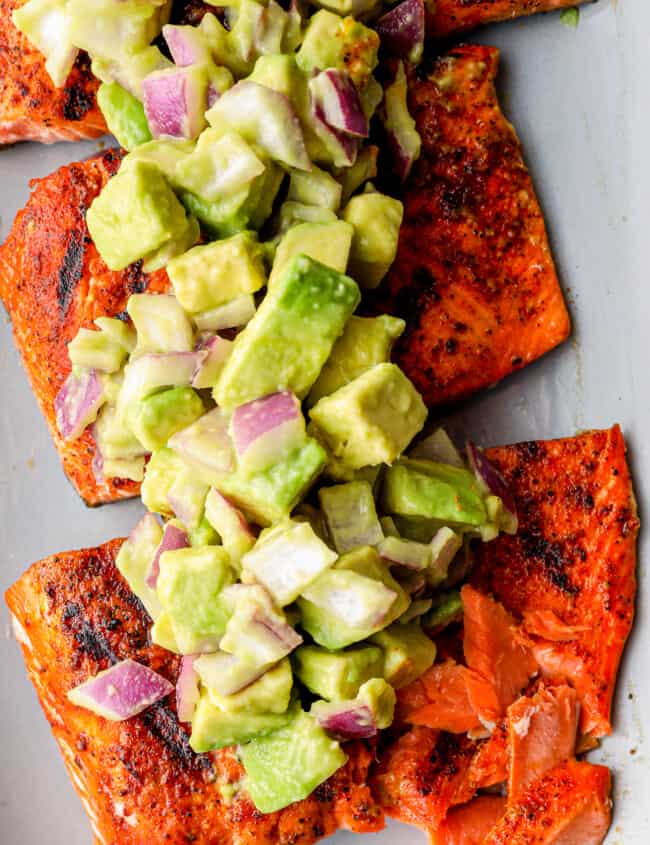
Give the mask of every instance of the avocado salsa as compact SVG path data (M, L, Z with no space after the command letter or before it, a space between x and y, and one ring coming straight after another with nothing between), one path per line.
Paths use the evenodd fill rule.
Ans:
M267 814L305 797L346 762L345 741L371 737L392 723L397 690L419 677L435 661L436 647L426 632L457 620L460 604L452 588L471 544L517 530L514 510L494 481L496 472L474 446L467 463L441 429L411 448L426 423L427 411L415 387L389 356L405 325L399 318L356 316L363 292L380 284L395 258L403 204L373 187L378 151L369 140L371 119L379 121L395 155L394 172L406 179L421 144L406 104L405 62L419 61L425 32L410 19L409 38L387 38L398 50L397 69L384 89L375 78L381 32L391 35L391 20L375 0L329 0L309 16L298 8L241 0L193 27L169 25L169 3L158 1L29 0L13 18L45 54L54 81L61 78L72 50L85 49L102 84L98 98L109 127L129 154L86 214L89 231L104 262L114 271L141 260L147 272L165 267L171 284L168 295L132 294L125 319L99 318L68 344L72 371L55 402L61 436L72 440L92 425L97 477L139 480L147 511L119 552L117 566L152 618L152 642L183 657L176 693L179 719L191 726L191 748L200 753L238 745L247 789L258 810ZM111 718L127 718L151 700L144 698L127 712L94 703L88 687L103 680L98 676L70 693L73 701ZM47 14L61 16L63 37L55 49L41 38Z

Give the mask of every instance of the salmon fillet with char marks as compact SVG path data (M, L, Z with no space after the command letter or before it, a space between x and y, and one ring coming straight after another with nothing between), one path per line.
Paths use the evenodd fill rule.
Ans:
M90 240L85 220L86 211L105 183L118 169L121 157L118 151L110 150L85 161L65 166L46 178L32 181L32 194L26 206L17 216L6 242L0 249L0 296L12 321L15 340L37 400L48 424L66 474L84 500L91 506L137 495L140 485L127 480L115 479L98 484L92 468L95 445L89 429L76 441L64 441L56 426L54 399L71 370L66 346L82 326L92 327L92 321L99 316L115 316L123 313L130 294L145 291L162 292L169 288L166 271L144 274L139 263L121 272L109 271Z
M209 755L197 755L189 748L187 732L176 717L173 695L126 722L113 723L70 703L66 695L71 688L117 661L128 657L149 666L175 684L179 669L179 657L148 643L150 619L113 564L122 541L115 540L97 548L55 555L33 565L5 595L24 654L27 669L64 758L66 767L90 817L97 843L104 845L150 845L154 842L203 845L308 845L344 826L360 833L382 829L383 817L365 781L373 753L372 746L357 742L345 746L350 761L308 799L272 815L260 815L243 792L228 806L220 798L219 785L240 781L243 771L230 749Z
M97 138L106 132L106 124L96 102L96 94L99 83L91 74L89 58L84 54L80 55L64 86L56 89L45 68L45 58L14 25L11 18L12 12L24 4L25 0L0 0L0 145L29 140L47 143Z
M472 584L484 593L491 594L519 618L536 621L532 631L558 630L552 641L530 633L525 638L544 676L572 684L581 703L580 732L595 738L611 733L611 706L620 659L633 622L636 585L636 541L639 525L624 438L619 425L607 430L587 432L576 437L549 441L536 441L487 450L487 454L503 474L517 502L520 528L516 536L501 535L494 542L477 545ZM552 611L541 617L539 611ZM539 619L546 621L540 629Z
M438 0L430 5L427 12L427 37L432 38L444 38L457 35L485 24L512 19L524 16L576 6L586 0Z
M394 359L411 378L429 406L449 404L493 384L548 352L567 338L571 327L550 251L544 221L515 131L500 110L494 86L499 53L495 48L464 44L434 61L428 72L425 64L414 73L409 85L409 106L422 138L422 152L404 191L404 214L396 260L376 295L375 307L403 318L408 326L396 345Z

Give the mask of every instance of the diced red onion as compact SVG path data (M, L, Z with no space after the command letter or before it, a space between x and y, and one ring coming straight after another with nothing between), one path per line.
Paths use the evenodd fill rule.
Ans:
M66 440L74 440L81 436L86 427L95 421L98 413L105 400L102 382L95 370L91 370L82 374L79 379L71 372L54 399L54 404L57 426L62 437Z
M337 167L350 167L356 160L359 148L359 142L358 138L343 133L328 124L321 104L311 97L310 111L313 128L333 157L333 164Z
M418 442L414 448L410 450L409 457L422 458L454 466L461 468L465 468L465 462L444 428L440 427L430 435Z
M303 596L312 603L353 627L366 628L380 625L386 618L397 596L396 592L379 581L359 576L358 587L347 582L345 572L333 570L301 592Z
M336 69L328 69L311 78L308 83L315 107L320 109L325 122L334 129L346 134L364 138L368 136L368 121L364 113L358 91L348 74L344 71Z
M394 82L386 89L384 99L383 120L388 142L392 155L395 175L403 182L407 179L414 163L420 155L421 145L421 139L408 109L407 96L407 80L403 64L400 60Z
M377 734L378 728L373 714L369 707L356 701L328 704L316 704L311 711L319 725L334 738L340 741L371 738Z
M153 559L145 580L146 585L152 589L156 589L158 577L160 569L160 558L163 553L167 551L185 548L189 546L189 540L186 533L171 523L167 523L164 528L163 537Z
M391 54L407 60L414 64L418 63L422 55L425 36L425 11L424 0L403 0L380 18L376 25L376 29L381 39L381 43Z
M504 508L513 519L517 519L516 502L504 478L496 467L485 455L484 451L471 442L468 442L466 449L470 466L474 473L477 480L485 492L500 497Z
M295 395L288 391L282 391L252 401L235 409L231 421L231 432L238 459L250 469L263 469L281 459L283 455L299 444L305 437L305 424L299 401Z
M213 335L199 342L197 349L206 353L205 357L198 367L192 381L192 386L199 389L214 387L219 374L225 362L232 352L233 342L217 335Z
M207 355L205 349L192 352L153 353L145 354L128 364L125 370L125 375L119 396L118 405L124 407L131 401L141 399L155 391L162 388L182 387L190 384L203 363Z
M194 660L199 655L187 655L182 657L179 675L176 686L176 703L178 719L182 722L191 722L199 699L199 678L198 674L194 668Z
M188 68L173 68L155 72L147 76L142 83L145 112L152 136L156 139L166 137L192 139L197 137L205 124L204 117L207 106L207 79L198 72L202 69L192 66Z
M190 464L200 470L205 470L208 474L229 472L233 466L233 451L232 444L228 430L228 421L222 410L218 408L214 408L191 425L173 435L170 439L168 445Z
M123 721L137 715L172 692L174 688L172 684L150 668L129 658L114 665L71 690L67 696L72 702L112 721Z
M203 33L197 27L189 26L179 26L167 24L163 27L162 32L174 62L179 67L208 64L212 58Z
M387 537L376 546L381 557L392 563L412 571L424 571L430 566L432 559L432 553L430 545L393 537Z
M250 685L265 673L269 667L268 665L258 666L253 666L234 655L221 651L203 655L195 659L194 667L204 685L224 696L235 694Z
M244 294L223 305L193 315L194 322L199 330L206 330L217 331L230 328L235 328L246 325L255 314L255 305L253 296L249 294Z
M303 642L303 638L287 623L273 618L270 614L266 613L261 609L257 609L252 616L252 622L258 627L268 634L270 638L274 638L277 642L276 655L273 660L278 660L285 656L297 648Z

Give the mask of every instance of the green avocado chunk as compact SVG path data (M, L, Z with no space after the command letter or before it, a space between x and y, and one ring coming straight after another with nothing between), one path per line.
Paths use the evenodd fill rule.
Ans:
M309 413L315 427L314 435L324 444L334 457L352 469L395 461L426 422L427 411L419 393L397 365L382 362L370 368L334 393L319 400Z
M230 713L236 713L281 714L286 712L289 706L293 684L293 677L289 658L285 658L274 667L265 672L262 676L239 692L229 695L221 695L216 691L208 688L208 696L212 704L224 711Z
M286 267L269 292L253 318L237 338L214 391L215 402L226 411L259 397L285 388L303 399L318 376L346 322L358 304L360 297L358 286L352 279L304 255L298 255Z
M128 424L134 434L146 449L152 452L165 446L169 438L175 433L188 426L201 416L205 410L203 402L197 393L190 387L178 387L157 393L135 402L127 410Z
M326 266L341 273L346 271L354 230L350 224L340 220L331 222L317 223L304 222L291 227L284 235L278 245L269 281L269 287L273 286L294 257L301 254L321 263Z
M271 813L309 796L314 789L345 764L347 759L338 742L332 740L310 715L300 710L292 721L284 727L265 737L258 737L241 749L240 754L247 776L246 785L255 806L261 813Z
M248 742L255 738L262 737L286 726L291 720L291 713L257 713L241 711L226 711L219 708L212 703L207 692L203 692L197 705L192 721L192 731L189 744L196 753L202 753Z
M342 699L352 699L356 697L362 684L374 677L383 677L383 652L376 646L365 646L353 647L343 651L333 652L314 645L306 645L298 648L294 653L292 660L295 673L298 678L310 691L324 699L331 701Z
M152 514L147 514L138 524L130 536L122 545L116 559L116 567L128 583L132 591L141 600L152 619L157 619L161 612L161 605L155 590L147 585L146 578L149 572L153 558L163 537L163 531L157 519Z
M396 624L373 635L371 641L382 648L384 653L384 679L396 689L400 689L415 680L434 664L436 653L436 645L422 630L417 622L407 624Z
M325 465L327 458L325 451L315 440L308 438L304 444L289 454L281 461L259 472L250 475L237 471L223 477L216 486L219 491L241 509L251 521L265 526L279 521L288 516Z
M186 230L187 220L184 210L157 165L137 160L132 166L113 177L95 199L87 212L86 218L89 232L100 254L110 269L117 271L153 252Z
M159 513L165 516L173 516L173 511L167 498L170 489L180 474L187 470L187 466L175 452L167 447L163 447L153 453L146 467L144 480L141 487L142 502L147 509L155 513Z
M216 546L198 546L163 552L160 558L160 570L157 583L157 591L162 607L170 615L177 643L184 655L216 649L225 630L228 618L228 610L220 596L222 589L233 582L233 573L229 563L229 557L223 548Z
M377 287L390 268L396 256L399 232L403 216L403 206L400 201L380 193L373 192L361 194L352 198L342 212L342 219L354 226L354 234L350 256L350 272L362 287L371 289Z
M422 624L425 629L436 632L441 630L453 623L461 621L463 616L463 605L459 590L454 590L440 595L434 599L433 605L430 611L422 620Z
M406 324L402 319L386 315L370 318L366 318L353 315L346 324L343 334L335 343L330 356L322 370L308 397L308 405L314 405L323 397L333 393L375 365L389 361L393 343L403 332Z
M365 86L378 62L377 56L380 40L378 34L350 16L343 18L327 10L320 10L311 17L300 49L296 57L299 66L307 73L333 68L346 71L360 90Z
M116 83L108 83L104 82L100 86L97 93L97 100L109 130L115 137L122 147L130 151L141 144L151 141L152 137L142 103L132 94Z
M386 512L407 517L416 517L438 520L456 525L479 526L487 521L487 515L482 492L473 475L465 469L422 459L408 459L404 458L386 470L382 491L383 508Z

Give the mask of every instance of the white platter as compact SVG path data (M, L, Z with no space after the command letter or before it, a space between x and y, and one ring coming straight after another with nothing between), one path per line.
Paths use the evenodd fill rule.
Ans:
M645 0L603 0L583 8L578 29L564 27L556 14L490 27L471 39L503 48L499 88L504 109L519 132L545 213L556 257L574 321L574 337L559 350L467 404L450 417L451 429L486 445L573 434L576 430L622 423L629 442L642 519L648 519L645 483L650 474L650 287L648 283L650 264L650 4ZM88 511L65 481L57 457L12 345L10 326L2 322L0 329L0 588L4 590L32 562L55 551L92 545L129 531L140 507L134 502ZM0 844L9 845L91 845L90 828L70 784L31 685L27 682L18 646L10 637L7 609L2 605L0 616L6 635L0 642ZM608 845L647 845L650 839L650 767L646 731L650 723L650 666L646 641L650 634L650 603L644 564L650 557L646 533L642 533L638 622L624 661L615 710L615 733L593 757L611 765L615 774L615 817ZM28 198L28 180L96 151L97 143L46 148L26 144L0 151L0 240L8 233L14 214ZM426 837L410 828L392 825L367 841L381 845L418 845ZM338 833L327 844L348 845L361 840L348 833Z

